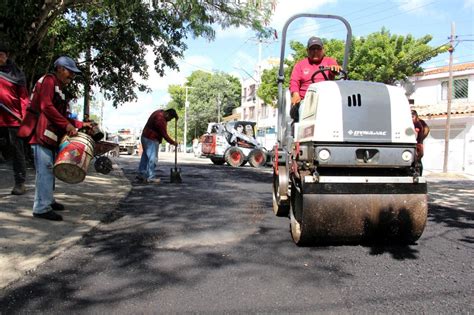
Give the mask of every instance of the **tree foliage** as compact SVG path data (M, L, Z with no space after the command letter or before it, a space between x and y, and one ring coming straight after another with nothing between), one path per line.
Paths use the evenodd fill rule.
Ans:
M137 99L136 90L145 91L149 89L138 78L147 79L149 70L145 58L148 46L155 56L153 69L162 76L166 69L178 69L177 59L183 56L186 46L184 41L190 36L214 39L215 27L246 26L258 30L269 20L273 1L226 1L204 0L23 0L3 0L0 5L0 40L8 42L13 49L13 59L24 69L30 87L40 75L51 69L52 62L60 55L67 55L83 61L81 65L84 70L83 83L99 86L106 99L113 100L114 105Z
M392 35L384 27L380 32L372 33L366 37L354 38L352 42L351 52L348 62L349 79L379 82L387 84L394 84L405 80L414 74L422 71L421 64L447 50L448 46L434 47L428 46L433 36L429 35L416 39L410 34L406 36ZM276 107L278 93L277 88L278 67L263 71L262 82L256 94L266 103ZM288 88L290 75L295 63L307 56L306 46L301 43L292 41L289 45L293 51L292 57L284 60L285 68L285 78L284 87ZM323 39L326 55L335 58L342 66L344 54L344 41L335 39Z
M350 78L356 80L362 80L382 82L388 84L394 84L399 81L403 81L408 77L414 74L422 71L421 64L436 56L440 53L445 52L447 47L434 48L428 45L432 38L430 34L416 40L410 33L406 36L396 35L391 35L389 31L384 28L379 32L371 34L366 38L356 39L353 46L353 52L351 56L349 66Z
M187 78L185 86L188 86L188 98L189 106L187 109L187 121L188 131L187 138L189 141L196 136L202 135L206 130L209 122L215 122L232 113L233 109L240 106L241 94L241 86L240 82L237 78L225 73L211 73L200 71L195 71ZM184 109L186 98L186 87L175 85L170 85L167 92L171 95L171 100L166 107L176 109L180 117L179 122L179 129L184 131Z

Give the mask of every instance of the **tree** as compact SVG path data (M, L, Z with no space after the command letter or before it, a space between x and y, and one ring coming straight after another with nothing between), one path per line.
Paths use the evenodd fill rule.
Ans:
M216 122L224 116L230 115L233 109L240 106L241 92L241 86L240 82L237 78L225 73L220 72L216 73L211 73L200 71L194 71L186 80L186 86L188 86L188 94L189 108L187 108L187 121L188 129L187 139L191 139L202 134L206 131L209 122ZM166 107L176 109L180 117L179 122L179 129L184 130L185 87L177 85L170 85L167 92L171 95L171 100ZM220 111L220 117L217 116Z
M428 45L432 38L431 34L415 40L412 35L403 36L399 35L392 35L383 27L380 32L375 32L366 37L353 38L351 52L348 63L349 79L371 81L392 84L403 81L414 74L422 71L421 64L446 51L447 45L434 48ZM265 70L262 76L262 83L256 93L264 102L273 106L277 106L277 81L278 67L269 70ZM284 88L288 88L290 75L296 61L306 58L306 46L298 42L290 42L290 46L294 52L291 59L285 59L285 79ZM344 52L344 41L333 39L329 40L323 39L326 56L333 56L342 66Z
M137 76L146 79L148 72L145 56L148 48L155 54L154 70L162 76L167 68L178 69L177 58L182 57L186 47L184 40L190 37L202 37L212 40L215 35L214 27L246 26L260 31L270 17L273 1L162 0L4 0L0 5L0 40L9 42L15 52L12 56L24 70L30 87L40 75L51 69L52 63L57 56L64 54L84 61L81 65L85 71L82 84L98 86L107 100L113 100L114 106L137 98L136 91L145 91L149 89L137 80Z
M349 64L350 78L356 80L363 80L381 82L388 84L394 84L422 71L421 64L427 61L441 53L446 51L446 47L433 48L428 45L432 38L431 34L417 39L413 38L410 34L405 37L400 35L391 35L389 31L384 28L380 32L374 33L365 38L355 39L354 48Z

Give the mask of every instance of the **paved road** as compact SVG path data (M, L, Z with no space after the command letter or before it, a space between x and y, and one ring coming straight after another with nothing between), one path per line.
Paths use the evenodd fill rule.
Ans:
M169 184L170 164L161 164L159 174L164 182L159 186L133 185L131 192L110 216L109 222L99 225L78 244L55 259L40 266L37 270L0 293L1 313L46 311L56 313L181 313L185 312L208 313L322 313L470 313L474 311L473 218L474 188L470 180L431 179L429 221L425 232L416 246L335 246L299 248L292 243L288 229L288 219L274 217L271 210L271 175L268 169L258 170L247 167L238 169L208 164L206 160L190 160L182 166L183 184ZM120 158L121 164L128 179L133 180L138 159L134 158Z

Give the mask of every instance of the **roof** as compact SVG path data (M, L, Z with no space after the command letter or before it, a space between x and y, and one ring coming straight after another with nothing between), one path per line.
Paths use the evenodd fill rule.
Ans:
M428 70L423 71L425 72L418 73L413 76L417 77L425 76L443 73L448 73L449 71L449 66L442 66L444 67L435 68ZM466 63L454 65L452 67L452 71L455 72L464 71L474 69L474 62L472 63Z
M230 115L222 118L223 123L224 122L235 121L240 119L241 118L241 114L239 113L234 113Z
M441 102L443 103L427 104L417 104L412 106L412 110L413 109L417 110L418 114L423 117L434 116L438 117L447 115L447 102ZM453 99L451 106L451 115L464 116L474 116L474 104L472 101L464 100L457 100ZM440 67L427 70L421 73L418 73L413 76L417 77L422 77L432 75L441 74L445 73L446 77L449 72L449 66ZM474 70L474 62L468 62L470 63L457 64L452 66L452 72L458 72L470 70Z
M440 104L418 104L411 107L411 108L416 110L420 116L424 117L431 116L447 116L447 103L442 103ZM457 102L453 101L451 105L451 115L469 116L474 115L474 104L467 102Z

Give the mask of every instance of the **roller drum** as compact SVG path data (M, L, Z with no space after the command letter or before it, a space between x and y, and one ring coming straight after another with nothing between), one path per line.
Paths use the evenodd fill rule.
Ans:
M413 243L422 235L427 219L427 194L302 194L295 188L292 193L292 205L290 214L292 235L295 242L300 245L332 243L358 243L366 241L383 241L387 240L406 243Z

